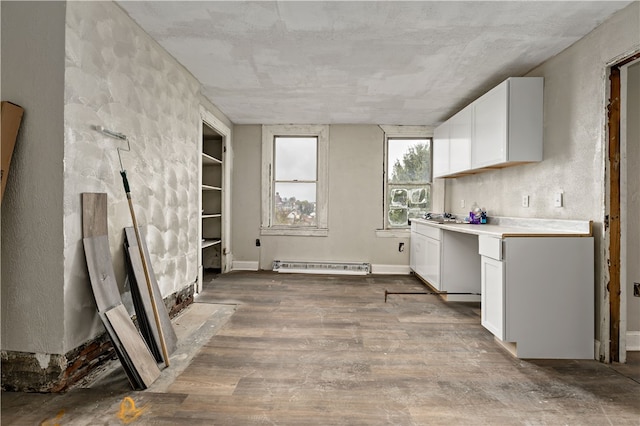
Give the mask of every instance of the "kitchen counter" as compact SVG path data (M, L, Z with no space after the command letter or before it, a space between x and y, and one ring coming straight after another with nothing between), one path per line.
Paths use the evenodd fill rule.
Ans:
M475 235L483 235L497 238L516 237L554 237L563 236L588 237L592 236L592 221L541 219L519 218L495 217L489 219L489 224L476 224L449 222L442 223L434 220L418 219L411 219L411 221L422 224L445 230Z
M481 324L495 336L498 341L516 356L522 358L557 358L594 359L593 319L594 315L594 245L591 221L492 217L489 224L470 224L419 219L412 219L410 265L415 274L448 301L481 301Z

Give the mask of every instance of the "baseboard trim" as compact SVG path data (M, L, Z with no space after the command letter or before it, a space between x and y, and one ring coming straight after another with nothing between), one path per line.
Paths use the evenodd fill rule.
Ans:
M626 350L629 351L640 351L640 331L627 331L626 334Z
M259 261L235 261L235 259L232 263L232 271L258 271L259 269Z
M605 362L604 359L604 354L601 355L600 352L601 344L600 340L596 339L594 339L594 359L599 361L601 362Z
M410 267L407 265L394 265L376 264L372 264L372 274L398 275L410 275Z

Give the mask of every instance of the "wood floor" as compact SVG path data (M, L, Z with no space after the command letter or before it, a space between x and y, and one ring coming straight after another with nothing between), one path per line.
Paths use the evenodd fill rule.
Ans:
M2 424L62 424L237 425L471 425L640 425L640 359L633 353L629 364L620 369L594 361L558 360L528 361L515 359L502 348L480 324L478 304L443 302L437 295L389 295L385 304L385 292L420 292L426 289L412 276L309 276L268 273L229 273L208 282L195 304L235 305L235 309L205 342L200 342L184 370L160 391L152 389L142 392L127 390L126 381L119 385L78 389L59 396L2 394Z

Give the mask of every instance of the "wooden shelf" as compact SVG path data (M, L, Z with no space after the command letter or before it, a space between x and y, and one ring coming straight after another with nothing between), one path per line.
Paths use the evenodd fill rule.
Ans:
M209 185L204 185L203 183L202 188L202 190L205 191L212 191L210 190L217 191L221 191L222 189L223 188Z
M202 155L202 164L206 166L207 165L222 165L222 161L218 159L203 152Z
M202 150L200 152L200 180L201 190L199 194L201 198L199 207L201 211L200 215L199 232L201 240L198 259L200 268L214 268L223 270L222 237L225 225L223 215L222 207L224 203L223 199L224 175L226 167L224 163L224 136L203 122Z
M221 243L221 239L217 238L212 238L210 239L203 239L201 243L201 248L205 248L217 245Z
M219 218L223 215L219 214L202 214L201 218L203 219L212 218Z

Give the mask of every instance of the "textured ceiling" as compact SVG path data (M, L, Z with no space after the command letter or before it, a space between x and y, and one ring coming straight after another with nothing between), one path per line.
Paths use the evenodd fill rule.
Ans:
M203 84L203 94L237 124L314 123L438 124L507 77L520 76L577 41L629 2L595 1L440 2L430 1L399 2L375 1L340 2L336 1L316 2L271 1L249 2L119 1L120 6Z

